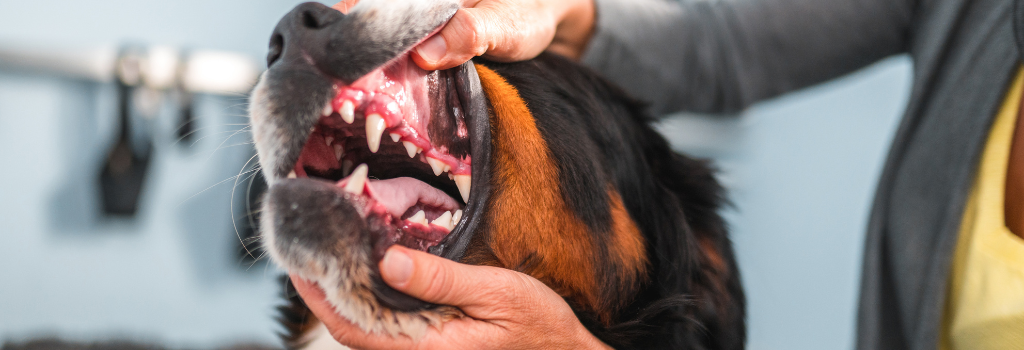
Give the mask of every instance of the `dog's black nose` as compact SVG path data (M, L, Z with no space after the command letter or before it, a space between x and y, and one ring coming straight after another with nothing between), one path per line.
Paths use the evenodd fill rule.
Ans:
M331 25L340 21L345 15L338 11L319 3L308 2L297 6L281 20L271 37L267 61L268 67L274 64L289 49L301 51L303 45L327 44L320 41L325 37L322 33L318 35L318 31L330 30Z

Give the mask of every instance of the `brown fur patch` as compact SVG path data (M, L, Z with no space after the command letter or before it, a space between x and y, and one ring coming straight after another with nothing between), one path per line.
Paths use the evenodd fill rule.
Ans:
M614 218L610 242L597 242L595 236L564 201L558 171L546 142L537 127L532 115L516 89L495 72L478 64L477 70L491 106L491 119L493 154L492 182L496 190L489 202L489 231L474 237L464 262L510 268L530 275L542 281L577 307L595 313L600 321L609 325L627 290L634 291L647 264L643 238L614 190L610 191L611 203L609 211ZM612 272L618 276L600 276L598 271ZM616 280L620 285L607 285L608 280ZM597 244L607 245L604 249L598 249Z

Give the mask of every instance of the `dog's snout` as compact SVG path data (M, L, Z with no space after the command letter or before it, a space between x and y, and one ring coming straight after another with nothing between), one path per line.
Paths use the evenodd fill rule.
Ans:
M267 60L268 68L291 51L298 53L304 52L308 54L311 49L325 47L333 36L329 33L323 33L332 29L332 25L338 23L345 15L338 11L319 3L311 2L300 4L285 16L274 31L270 40Z

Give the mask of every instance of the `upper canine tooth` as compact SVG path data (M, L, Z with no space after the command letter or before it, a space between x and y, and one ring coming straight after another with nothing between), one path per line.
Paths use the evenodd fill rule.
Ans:
M333 111L333 109L329 100L326 105L323 107L322 112L322 116L329 116Z
M468 203L468 199L470 194L471 180L471 175L454 175L454 180L464 201L464 202Z
M420 210L411 217L408 220L415 223L419 223L425 225L428 223L426 219L425 214L423 210Z
M431 167L435 175L438 176L443 172L444 172L444 167L447 165L441 161L431 157L426 157L426 159L428 163Z
M407 150L408 154L409 154L410 158L414 158L416 154L420 152L421 150L419 147L412 143L408 141L402 141L403 144Z
M376 153L379 149L382 135L386 127L386 123L379 114L371 114L366 119L366 135L369 148L372 153Z
M352 102L345 100L339 110L339 113L344 121L349 124L354 123L354 106Z
M454 228L454 227L460 220L462 218L463 212L462 210L457 210L453 216L452 221L452 228Z
M440 216L431 222L431 224L447 228L449 228L451 224L452 214L451 212L446 211Z
M398 142L400 140L401 136L400 134L394 133L389 133L389 135L392 139L394 142Z
M362 194L365 184L367 180L368 168L366 164L360 164L352 173L349 177L349 179L344 188L345 191L350 193L357 194Z

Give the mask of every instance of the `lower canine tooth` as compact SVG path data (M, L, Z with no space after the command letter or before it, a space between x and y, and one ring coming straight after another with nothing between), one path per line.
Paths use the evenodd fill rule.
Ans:
M468 203L468 198L470 194L471 180L471 175L454 175L454 180L464 201L464 202Z
M350 101L344 101L342 105L339 110L339 113L344 121L349 124L354 123L354 104Z
M416 154L420 152L421 150L419 147L412 143L408 141L402 141L403 144L407 150L408 154L409 154L410 158L414 158Z
M463 211L461 210L457 210L453 216L452 221L452 226L454 229L454 225L458 224L458 223L462 217L463 213Z
M350 193L357 194L362 194L365 184L367 180L368 168L366 164L361 164L355 169L349 179L344 188L345 191Z
M443 172L444 172L444 167L447 165L441 161L434 158L428 157L426 157L427 162L431 167L435 175L438 176Z
M440 216L431 222L432 224L450 229L452 216L451 212L446 211Z
M369 148L372 153L376 153L379 149L382 135L386 127L386 123L379 114L371 114L366 119L366 135Z
M411 217L408 220L415 223L419 223L425 225L427 224L427 222L424 211L420 210Z

